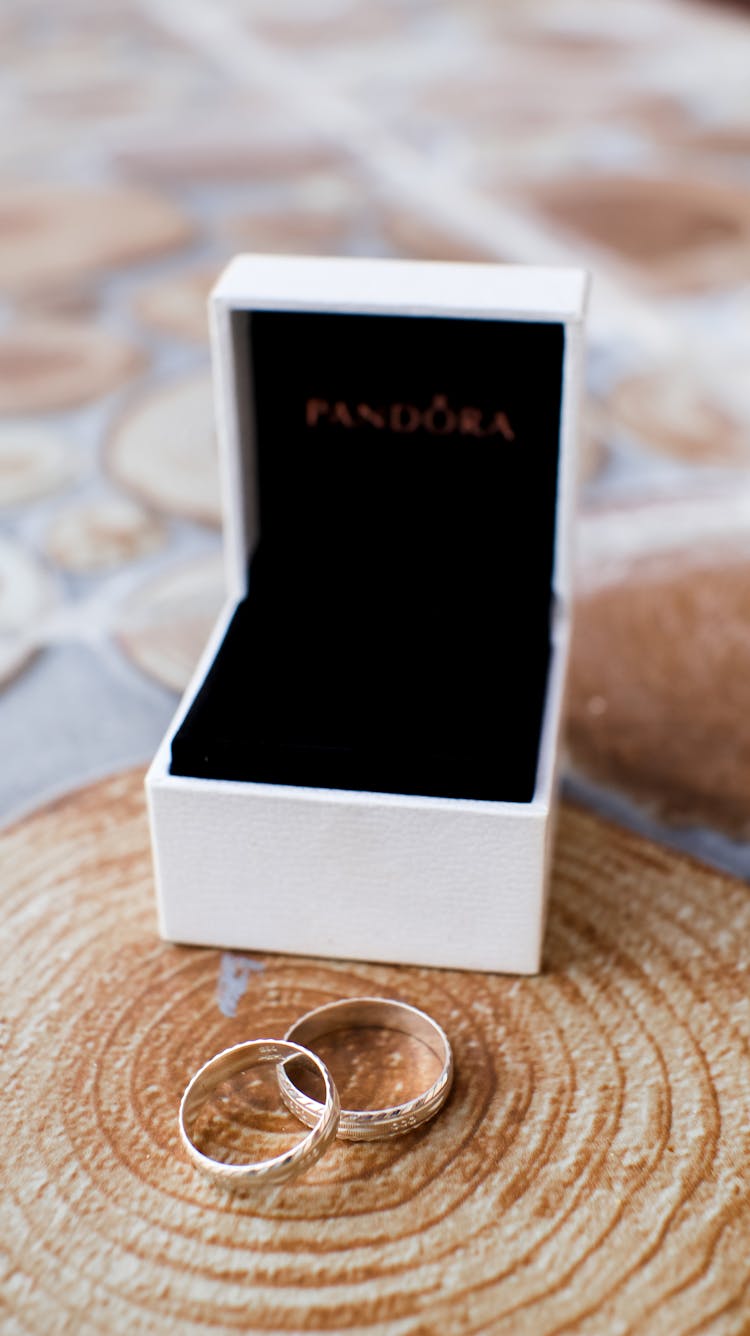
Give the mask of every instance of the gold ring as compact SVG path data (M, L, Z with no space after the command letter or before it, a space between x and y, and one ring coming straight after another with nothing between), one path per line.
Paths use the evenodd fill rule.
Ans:
M440 1075L428 1089L418 1096L404 1103L375 1110L341 1110L338 1132L339 1138L351 1140L371 1140L385 1138L406 1132L435 1116L445 1103L452 1084L453 1062L451 1047L445 1032L431 1017L411 1005L380 997L363 997L332 1002L310 1011L292 1025L285 1036L286 1040L311 1044L322 1035L348 1028L375 1027L398 1031L421 1041L432 1051L441 1063ZM279 1068L278 1077L281 1095L288 1108L309 1127L319 1119L323 1105L297 1088L283 1068Z
M303 1173L317 1162L336 1135L340 1112L338 1093L326 1066L318 1056L293 1042L270 1039L259 1039L234 1046L222 1051L201 1067L188 1084L180 1103L179 1126L183 1144L194 1165L216 1183L226 1188L243 1190L282 1183ZM302 1057L308 1059L322 1076L325 1088L325 1104L316 1104L316 1116L305 1124L313 1130L292 1148L273 1158L252 1163L228 1164L205 1155L193 1142L188 1127L192 1127L193 1116L211 1093L224 1081L255 1066L271 1063L279 1064L279 1073L285 1060Z

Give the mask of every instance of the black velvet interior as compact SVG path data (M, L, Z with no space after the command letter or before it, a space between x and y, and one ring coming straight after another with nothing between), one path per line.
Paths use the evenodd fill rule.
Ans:
M559 324L390 316L258 312L235 317L251 323L247 371L253 387L261 537L252 559L248 596L239 606L208 677L173 742L172 773L298 785L528 802L533 794L548 665L564 328Z

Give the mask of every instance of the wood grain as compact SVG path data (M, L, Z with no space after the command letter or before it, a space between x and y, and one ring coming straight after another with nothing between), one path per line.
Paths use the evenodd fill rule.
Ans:
M44 536L44 545L47 555L64 570L83 573L101 570L135 561L165 544L167 531L159 519L127 497L105 496L89 501L66 506L55 515Z
M630 269L631 276L659 293L692 292L734 285L743 280L750 227L750 192L743 186L707 177L655 176L610 176L602 174L545 181L530 190L535 202L556 226L612 254Z
M147 325L167 334L191 341L206 343L209 335L208 322L208 300L210 291L218 276L219 270L218 266L204 266L185 272L171 273L156 282L152 280L135 295L134 307L137 315Z
M711 541L705 532L689 546L685 540L671 550L633 560L622 559L602 586L581 594L577 603L568 700L568 730L573 763L588 777L629 794L667 822L680 826L703 824L725 831L735 838L747 838L750 831L750 595L747 542L728 536L724 542ZM603 558L598 569L607 573Z
M346 234L352 223L353 208L350 200L334 198L330 203L325 197L320 203L300 201L293 212L287 210L244 213L225 219L224 229L235 250L259 251L284 254L345 254Z
M58 602L60 592L56 581L34 553L14 538L0 535L0 687L7 685L30 661L37 651L37 632L39 624Z
M181 247L191 239L191 228L186 218L164 196L137 186L113 185L97 188L19 183L4 190L0 210L3 245L0 255L0 281L4 290L23 294L90 280L92 273L131 264Z
M74 478L79 467L63 435L46 426L7 422L0 425L0 508L14 506L63 489Z
M748 965L750 894L746 886L572 809L562 815L545 972L535 980L217 952L162 944L156 930L140 773L125 773L31 815L5 835L1 978L4 1003L3 1272L4 1331L40 1333L211 1332L556 1333L741 1333L750 1322L750 1085ZM307 1177L257 1201L223 1196L196 1175L179 1150L176 1115L180 1093L193 1070L218 1048L255 1035L280 1035L297 1014L320 1001L367 991L399 996L429 1010L446 1027L455 1049L457 1077L448 1105L432 1125L390 1143L338 1144ZM365 1052L349 1074L366 1099L389 1093L394 1077L384 1054L379 1081ZM289 1116L268 1106L264 1134L279 1143L290 1136ZM243 1115L237 1096L227 1101L228 1141Z
M185 689L225 598L225 571L222 554L212 551L156 574L130 592L114 613L113 630L119 647L144 673L176 692Z
M145 358L136 346L94 324L67 320L36 320L16 323L0 335L0 412L10 415L40 413L87 404L119 388L135 377L145 366Z
M106 466L116 482L155 509L215 526L220 520L220 501L211 380L208 374L198 373L164 384L135 398L113 425L105 452Z
M608 408L617 426L658 452L674 456L687 462L746 465L749 445L747 423L739 412L731 413L718 393L712 393L703 382L705 372L685 358L681 363L624 379L615 386L608 399Z

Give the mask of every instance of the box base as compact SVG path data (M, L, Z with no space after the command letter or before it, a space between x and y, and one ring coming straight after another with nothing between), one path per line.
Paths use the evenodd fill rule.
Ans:
M520 812L498 809L498 805L180 779L151 770L148 790L155 849L161 933L170 940L239 949L514 973L536 973L540 967L546 887L548 810L532 802Z

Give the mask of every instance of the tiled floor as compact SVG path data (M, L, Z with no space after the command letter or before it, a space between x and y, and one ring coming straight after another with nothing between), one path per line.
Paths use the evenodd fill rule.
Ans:
M750 287L750 25L740 10L651 0L512 3L330 0L311 6L296 0L197 0L47 5L9 0L0 19L4 54L0 282L2 286L0 476L0 732L5 744L0 799L5 817L92 776L148 757L156 746L221 596L218 511L204 313L205 294L222 262L238 249L584 263L595 273L581 530L580 613L572 680L569 781L587 800L737 868L749 869L750 603L745 575L750 547L750 394L745 373Z
M76 1333L341 1330L393 1333L742 1333L748 1331L748 887L580 810L562 811L543 973L533 979L184 948L158 940L142 779L222 598L220 515L205 323L205 294L235 249L583 263L594 271L582 477L577 613L569 708L567 786L588 804L745 874L750 871L750 398L746 371L750 279L750 21L739 8L671 0L178 0L6 0L0 11L0 175L0 820L27 813L4 837L0 1034L5 1076L0 1309L3 1332ZM189 1074L213 1052L257 1034L283 1034L297 1013L334 995L406 996L445 1024L457 1058L453 1095L434 1125L395 1142L335 1147L285 1199L237 1200L197 1181L179 1146L176 1111ZM391 1031L387 1062L339 1051L341 1099L387 1105L415 1064ZM280 1152L296 1132L270 1089L262 1126ZM216 1123L232 1147L247 1132L229 1102Z

